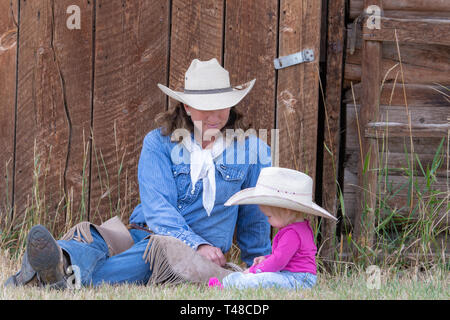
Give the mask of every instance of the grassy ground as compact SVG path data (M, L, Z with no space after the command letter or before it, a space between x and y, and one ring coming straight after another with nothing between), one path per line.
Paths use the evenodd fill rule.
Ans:
M108 300L112 299L129 300L180 300L184 299L201 300L239 300L243 299L256 300L299 300L322 299L344 300L351 299L373 299L446 300L450 299L449 272L439 268L434 268L423 272L415 272L414 270L396 271L391 270L388 274L382 270L379 289L374 288L374 283L364 269L342 272L336 272L332 275L328 274L318 274L318 281L314 289L306 290L250 289L246 290L221 289L211 289L206 286L188 284L175 286L146 286L124 285L111 286L106 285L95 288L85 288L61 291L52 290L34 287L0 288L0 300L10 299L27 300L53 299L58 300ZM18 261L11 260L7 253L3 251L0 256L0 280L2 284L9 275L15 272L19 266Z

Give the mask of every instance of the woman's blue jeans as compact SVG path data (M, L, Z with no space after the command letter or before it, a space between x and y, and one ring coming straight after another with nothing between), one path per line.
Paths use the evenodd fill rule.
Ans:
M81 280L81 284L85 286L91 285L96 286L103 283L112 284L130 283L139 284L146 284L151 276L151 272L149 263L145 263L143 256L149 240L144 238L150 234L146 231L134 229L129 230L134 241L134 245L126 251L109 258L109 253L107 245L95 228L90 228L93 239L92 243L79 242L75 240L58 240L58 243L61 247L70 257L70 263L73 267L73 269L77 267L80 272Z

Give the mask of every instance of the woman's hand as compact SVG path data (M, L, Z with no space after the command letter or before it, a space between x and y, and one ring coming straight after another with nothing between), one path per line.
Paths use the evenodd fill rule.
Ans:
M210 245L204 244L197 247L197 253L200 253L199 254L211 261L222 267L225 265L226 261L225 257L220 249Z
M259 256L255 258L254 259L252 267L253 266L254 266L260 263L266 259L265 256Z

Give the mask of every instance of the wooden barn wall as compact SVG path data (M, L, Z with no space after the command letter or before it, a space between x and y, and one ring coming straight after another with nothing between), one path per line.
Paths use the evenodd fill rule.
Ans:
M384 82L380 94L380 121L409 124L408 112L410 112L410 123L412 127L418 126L448 124L450 120L450 102L449 98L450 78L450 49L448 45L413 43L399 43L399 49L395 42L382 42L382 78ZM424 169L430 167L442 137L444 139L443 152L443 164L437 172L434 187L439 193L438 198L444 199L449 197L448 146L448 132L443 132L440 137L413 136L412 140L408 135L387 137L377 140L383 165L389 170L389 177L378 185L382 200L387 200L387 205L393 209L399 209L399 213L407 217L411 208L418 204L416 196L411 204L408 200L408 177L406 173L412 152L416 153ZM362 39L359 25L355 27L355 21L363 12L363 0L348 0L349 10L347 25L347 42L344 73L344 95L343 100L346 118L345 136L344 177L344 195L345 211L344 230L349 233L352 229L356 210L358 181L357 174L357 161L359 161L360 143L357 127L357 115L360 111L362 91L361 80L361 56ZM391 1L383 1L384 16L405 19L450 19L450 2L443 0L432 0L428 1L414 0L406 1L395 0ZM416 160L413 172L418 188L423 190L426 182ZM448 224L448 212L445 204L440 213L441 217L445 215ZM402 65L405 86L403 90L400 66L400 57Z
M255 129L271 129L279 126L280 165L306 171L315 178L316 167L318 117L321 1L271 0L252 1L234 0L161 0L149 1L107 0L1 0L0 5L0 148L0 169L5 178L0 184L0 208L2 223L13 216L16 222L42 223L52 227L52 231L60 233L64 225L69 226L83 219L98 223L113 215L120 215L125 222L139 200L137 177L137 165L144 135L155 127L154 116L174 103L156 87L157 82L175 88L182 86L185 71L193 57L205 60L216 57L230 73L233 86L257 77L255 87L238 107L249 119ZM314 63L298 65L278 71L273 66L273 58L300 51L310 47L317 53ZM70 30L66 25L69 14L67 9L71 4L80 7L80 30Z

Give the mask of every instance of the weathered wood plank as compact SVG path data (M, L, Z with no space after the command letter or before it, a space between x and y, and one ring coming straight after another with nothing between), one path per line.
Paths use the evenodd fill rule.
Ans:
M256 78L256 82L251 92L235 107L245 115L254 129L265 129L269 131L267 142L270 146L270 131L274 126L275 77L275 70L273 66L273 60L276 56L277 38L277 0L247 1L230 0L226 2L224 65L230 74L231 85L238 85Z
M362 34L364 40L384 41L395 42L406 42L430 44L450 45L450 39L447 34L450 34L450 20L442 19L402 19L381 17L380 22L380 28L370 29L367 28L366 24L363 24L363 30Z
M36 222L48 224L57 233L63 229L67 213L70 220L76 210L84 210L77 206L67 206L67 201L72 189L76 203L86 192L87 188L81 181L83 168L82 155L84 151L82 135L83 130L89 130L90 116L92 22L92 5L83 1L70 1L39 0L35 1L21 1L20 13L18 91L16 147L15 202L18 214L23 215L27 209L27 214ZM69 16L66 11L69 6L77 3L81 10L81 29L68 30L66 22Z
M97 223L113 215L120 215L125 221L138 202L137 167L143 139L146 133L155 127L153 116L166 109L166 96L157 88L157 83L167 83L167 72L169 28L169 2L163 0L142 2L97 0L96 16L95 71L93 117L93 142L90 205L90 220Z
M397 47L397 43L389 42L385 42L382 49L383 55L383 59L390 60L397 62L399 61L398 52L400 49L402 59L402 63L409 65L423 67L431 69L435 71L450 71L450 53L446 45L432 44L410 43L399 43L399 50ZM356 38L352 39L352 43L354 43L355 51L352 55L350 46L347 49L347 54L352 63L360 63L361 58L362 38L360 34ZM350 31L350 25L348 25L349 29L346 35L350 38L354 35Z
M428 84L432 83L449 84L449 73L446 71L433 70L425 67L403 64L404 76L404 84ZM361 63L352 63L351 58L345 65L345 79L354 83L361 81ZM392 72L392 68L396 68L395 66L398 62L383 59L380 67L383 78L388 81L395 81L398 69ZM346 85L347 89L350 85Z
M443 11L450 12L450 3L445 0L391 0L384 3L383 1L383 10L394 10L403 11L407 10L426 11ZM364 0L349 0L350 8L355 8L352 10L357 10L362 11L364 8Z
M397 216L401 216L406 217L410 216L411 201L408 197L408 192L412 191L409 185L409 178L405 176L395 175L391 173L386 180L383 179L377 187L379 188L379 201L384 201L384 205L387 209L398 210ZM358 193L357 180L358 182L357 173L349 169L345 170L344 198L345 208L345 225L356 226L355 216L357 211L356 201ZM438 191L435 196L437 200L445 200L447 193L447 187L445 179L438 179L432 185L432 190ZM448 225L448 220L445 221L447 214L445 202L436 212L427 211L427 215L434 214L435 222L443 217L443 223ZM414 190L418 190L425 191L427 183L426 178L419 176L414 176L415 185ZM427 210L425 205L430 199L429 194L425 194L425 196L421 199L415 196L412 199L412 209L416 206L420 200L422 202L422 210ZM382 219L386 218L392 211L384 211L380 214ZM411 218L418 218L417 214L411 214Z
M196 58L203 61L209 60L215 58L222 64L223 38L223 30L224 0L191 0L187 1L179 0L174 0L172 4L171 34L170 73L169 83L171 88L182 88L184 85L184 75L191 61ZM170 98L169 107L177 101L171 99Z
M325 148L323 152L322 181L322 207L337 216L338 202L338 184L339 158L339 148L341 140L340 119L342 102L341 98L343 74L343 62L345 50L345 10L346 0L341 0L337 1L328 1L327 51L326 84L325 102L324 139ZM331 259L335 246L335 240L336 222L325 219L323 219L322 226L322 255Z
M430 16L442 16L450 14L450 5L448 1L444 0L425 0L427 1L419 0L391 0L383 2L384 16L391 16L392 14L399 13L399 15L412 14L416 15L422 13L426 14ZM349 18L352 19L356 18L357 16L361 14L364 8L364 0L349 0Z
M408 106L412 109L416 108L421 109L429 116L431 116L433 112L426 112L431 107L438 107L447 108L450 104L450 100L447 96L448 89L439 85L413 84L405 84L405 89ZM381 108L391 105L393 109L405 104L403 86L400 82L395 84L389 83L385 83L380 94L380 100ZM353 84L353 88L354 98L351 90L346 90L343 102L346 104L353 104L354 99L359 105L361 96L361 83ZM386 110L380 110L382 116ZM445 120L446 116L440 119ZM412 115L414 116L414 111Z
M384 168L386 166L391 169L398 169L407 168L411 158L410 150L415 150L424 168L431 165L434 156L437 150L442 138L421 137L413 136L411 140L409 134L405 137L395 137L391 135L386 135L379 140L378 144L380 155L380 166ZM346 111L347 121L345 132L346 148L344 166L347 168L356 168L360 150L360 144L357 131L356 113L354 105L347 105ZM425 109L418 105L410 105L409 108L412 126L424 124L437 123L446 124L446 116L448 113L448 107L428 107ZM388 106L382 105L380 108L380 121L406 122L407 118L404 106ZM446 167L442 166L436 173L440 176L446 176ZM420 169L417 165L415 174L421 175ZM445 138L443 150L447 150L447 142ZM358 115L360 106L357 104ZM446 157L443 162L446 163Z
M63 178L63 185L66 195L71 203L66 220L66 227L70 227L73 223L88 220L89 180L90 161L89 157L91 122L92 114L91 110L92 90L92 65L93 57L92 53L93 43L93 1L70 0L54 1L55 13L55 31L54 39L55 53L60 69L60 79L62 83L62 88L64 108L64 114L67 124L68 138L66 148L66 154ZM67 7L77 5L80 9L80 29L67 29L67 21L72 12L67 14Z
M360 158L358 162L358 186L359 184L357 207L358 209L355 216L355 241L362 247L372 247L374 239L374 228L375 218L374 213L376 202L377 170L372 170L378 167L378 149L375 140L362 138ZM359 117L360 120L358 128L359 132L357 136L364 137L364 128L368 122L378 121L379 107L379 94L381 82L381 73L382 43L377 41L364 41L362 49L362 71L361 76L362 88L361 111ZM382 9L382 1L374 1L364 0L365 7L372 5L377 5Z
M400 51L405 83L424 84L430 84L434 83L445 84L450 84L450 66L449 61L450 57L450 53L445 46L434 45L400 44ZM382 78L386 81L397 81L398 85L401 82L399 75L400 66L397 48L394 43L383 43L383 56L381 68ZM347 52L345 70L345 79L355 82L361 81L361 69L362 51L357 47L353 55Z
M409 117L407 116L405 106L384 105L380 105L380 121L396 123L408 123L408 118L411 117L411 126L433 124L447 124L446 118L449 112L449 106L424 107L420 105L408 105ZM355 120L355 110L360 110L360 105L356 105L356 109L353 104L347 104L347 117L350 123Z
M392 174L399 174L399 172L406 172L407 170L413 170L415 176L423 176L421 169L417 162L416 154L421 164L426 173L427 168L431 168L436 153L416 153L414 156L414 160L416 164L412 169L410 163L411 156L409 152L405 152L401 150L398 150L400 147L392 146L394 138L384 143L379 143L380 159L380 166L382 170L386 170ZM345 161L345 167L349 169L352 168L356 168L358 159L357 154L358 149L352 149L346 154ZM446 179L447 171L446 167L447 159L445 152L446 144L443 147L444 154L442 154L442 165L436 170L435 175L440 179ZM435 138L433 142L434 150L435 152L439 145L440 140ZM432 139L428 138L428 142ZM420 148L417 144L416 148ZM401 148L404 148L402 144Z
M450 124L422 124L410 125L406 123L390 122L371 122L366 125L365 132L365 138L376 138L380 139L387 135L394 137L403 137L411 135L415 137L429 137L442 138L446 137L449 133L450 128Z
M293 168L306 173L315 179L316 167L317 138L318 100L319 87L318 86L320 47L321 3L316 1L281 1L280 6L279 56L285 56L306 49L314 50L315 60L312 62L304 63L286 68L278 71L277 101L277 128L279 128L279 152L280 166Z
M0 138L0 150L3 150L0 154L0 220L4 222L7 216L11 219L12 201L13 172L14 156L15 109L16 81L16 71L17 63L16 59L17 51L17 41L18 29L16 25L18 18L18 1L14 0L2 1L0 4Z
M424 11L402 10L403 11L395 10L384 10L383 12L384 16L392 18L409 19L445 19L449 16L449 12L441 11ZM361 13L361 11L352 11L349 16L349 21L356 19Z

